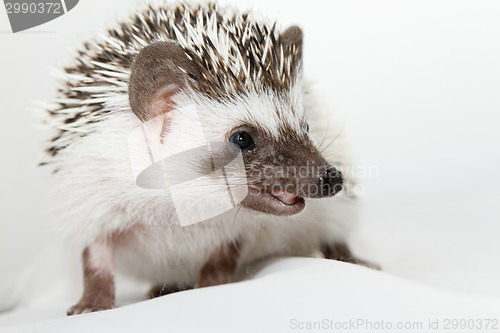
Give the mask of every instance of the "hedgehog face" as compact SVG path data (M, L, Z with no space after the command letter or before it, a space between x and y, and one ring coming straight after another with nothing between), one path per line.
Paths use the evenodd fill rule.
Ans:
M341 190L343 181L341 173L326 162L307 134L307 124L302 128L300 133L295 132L290 128L283 128L276 138L264 129L243 124L227 134L234 149L242 151L250 193L242 203L243 207L275 215L292 215L301 212L306 204L304 198L319 198L333 196Z

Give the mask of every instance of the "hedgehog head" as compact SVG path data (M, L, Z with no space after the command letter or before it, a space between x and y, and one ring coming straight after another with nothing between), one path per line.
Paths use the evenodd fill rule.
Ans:
M184 40L170 40L154 42L143 48L134 60L129 81L129 99L131 109L141 121L148 122L154 119L161 121L160 139L167 149L180 146L193 147L201 142L224 143L234 151L240 152L245 165L242 170L225 170L226 186L241 185L248 186L248 194L240 204L244 207L261 212L280 215L291 215L301 212L305 205L305 198L315 198L331 196L339 192L342 186L342 175L324 159L308 132L302 82L302 31L297 27L292 27L280 34L270 30L252 32L252 37L234 42L228 35L219 34L216 39L201 38L202 44L195 47ZM186 161L184 169L192 167L209 170L214 167L214 157L203 159L191 154L192 160ZM228 152L223 149L213 154L223 161L227 159ZM215 45L224 45L223 51Z

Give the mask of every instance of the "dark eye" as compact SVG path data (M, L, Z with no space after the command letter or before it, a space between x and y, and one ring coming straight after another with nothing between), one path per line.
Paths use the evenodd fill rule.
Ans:
M306 123L306 130L308 133L310 128L308 123Z
M229 140L233 148L239 149L242 151L246 151L253 147L254 146L254 142L251 136L251 135L246 132L237 132L231 136Z

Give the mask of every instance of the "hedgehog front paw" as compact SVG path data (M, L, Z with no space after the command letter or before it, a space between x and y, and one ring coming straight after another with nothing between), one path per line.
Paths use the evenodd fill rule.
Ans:
M115 306L112 303L108 302L88 302L80 301L80 302L68 309L67 314L68 316L81 314L100 311L105 310L111 309Z

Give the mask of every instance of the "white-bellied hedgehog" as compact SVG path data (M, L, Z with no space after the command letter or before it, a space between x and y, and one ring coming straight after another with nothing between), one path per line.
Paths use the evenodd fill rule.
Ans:
M345 151L342 128L302 76L302 31L296 26L281 31L275 23L259 19L250 12L243 13L211 3L194 5L181 3L147 8L111 28L98 40L85 43L71 66L64 69L64 83L48 112L47 123L58 132L48 143L45 163L54 169L61 230L83 251L84 291L82 299L67 312L73 314L112 308L114 304L114 269L152 283L155 294L177 289L228 283L241 263L271 255L312 255L320 249L329 258L354 261L345 243L354 219L353 196L348 192L354 180L338 170L349 167L350 161Z

